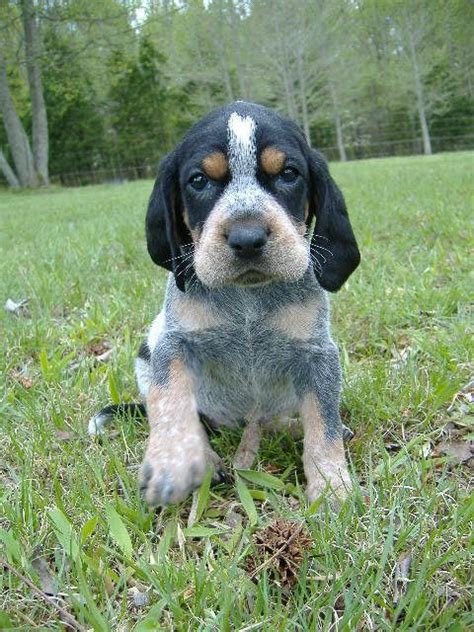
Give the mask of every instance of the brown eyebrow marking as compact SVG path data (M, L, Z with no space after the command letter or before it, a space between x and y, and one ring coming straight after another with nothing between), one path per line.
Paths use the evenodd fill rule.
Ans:
M223 153L219 151L216 151L206 156L202 161L202 168L208 177L215 180L221 180L225 178L228 172L229 167L227 159Z
M272 175L277 175L282 170L286 157L285 153L281 150L273 146L271 146L264 149L261 154L261 164L263 169L267 174Z

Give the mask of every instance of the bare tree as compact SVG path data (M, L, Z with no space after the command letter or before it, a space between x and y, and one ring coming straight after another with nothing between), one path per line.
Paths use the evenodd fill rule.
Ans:
M274 10L270 10L272 28L274 36L268 40L269 47L268 51L272 65L276 72L276 76L280 79L284 94L287 114L291 117L297 119L297 110L294 77L291 68L292 59L291 44L288 37L285 21L284 3L279 3Z
M34 166L34 161L28 137L16 110L11 94L8 83L6 60L0 50L0 110L2 114L8 142L16 171L15 178L20 186L29 187L34 187L38 185L38 181ZM3 159L0 163L0 167L6 178L9 183L12 179L11 173L14 173L2 153Z
M2 150L0 148L0 170L4 175L8 184L13 188L19 188L20 184L14 172L11 168Z
M228 39L228 30L225 17L225 9L223 1L219 0L211 9L217 13L217 23L215 26L213 20L209 19L204 21L207 27L209 41L215 45L219 67L221 72L227 98L230 102L235 99L230 69L228 60L226 43ZM216 27L213 33L214 26Z
M36 21L35 9L32 0L21 0L21 15L23 26L26 64L32 114L32 140L31 144L17 111L13 100L8 81L7 60L3 51L7 51L4 32L0 44L0 107L14 168L8 163L5 154L1 151L0 162L0 169L11 186L35 187L41 184L49 184L48 165L48 149L49 145L47 116L43 93L40 65L40 46L38 28Z
M228 9L230 16L230 22L232 37L237 76L239 92L239 97L243 99L247 99L247 89L245 81L242 58L242 53L240 39L241 18L238 12L239 8L233 0L228 1Z
M309 21L314 23L309 50L307 70L309 74L308 82L311 87L312 98L310 104L316 102L320 111L333 123L340 161L347 161L345 133L344 129L347 104L354 92L357 72L353 45L354 41L352 7L319 0L313 5Z
M334 122L336 130L336 139L339 155L341 161L346 161L347 157L344 140L343 129L342 121L340 111L340 102L334 83L330 80L328 80L328 84L331 97L332 106L333 112Z
M415 90L417 108L423 140L424 153L428 155L432 154L431 140L427 121L424 91L419 62L413 29L409 20L406 25L409 54L412 66L414 88Z
M445 42L440 34L445 21L445 3L438 2L434 3L429 0L413 0L413 2L389 5L388 14L392 28L395 58L392 68L393 75L398 78L400 90L412 98L413 108L417 115L421 130L424 154L432 154L432 147L428 121L429 115L441 111L445 108L449 95L448 86L437 80L436 66L445 59Z
M310 128L308 108L308 99L306 83L305 66L304 50L303 46L297 46L295 49L297 74L298 80L300 104L303 128L307 140L310 141Z
M35 12L32 0L21 0L22 16L25 38L25 44L26 62L30 95L32 107L32 137L33 153L36 171L41 181L45 185L49 184L48 163L48 126L46 108L43 93L40 64L40 44Z

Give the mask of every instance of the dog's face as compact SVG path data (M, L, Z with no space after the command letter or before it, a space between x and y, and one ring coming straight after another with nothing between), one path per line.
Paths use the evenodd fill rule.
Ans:
M183 290L194 273L205 286L215 288L231 285L251 286L274 281L297 281L312 266L321 285L330 292L337 290L357 266L360 258L342 195L330 176L325 161L319 153L309 148L302 133L294 123L259 105L237 102L211 113L192 128L175 151L164 159L149 204L146 223L148 250L155 263L173 271L179 288ZM317 223L312 238L307 240L313 218Z

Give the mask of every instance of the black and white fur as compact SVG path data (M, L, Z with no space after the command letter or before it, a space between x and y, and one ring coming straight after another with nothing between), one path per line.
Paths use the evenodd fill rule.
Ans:
M163 309L153 322L135 364L138 388L145 403L153 390L171 388L171 363L178 358L193 383L190 405L214 424L232 426L254 420L261 426L272 426L274 418L302 414L308 416L308 402L313 402L323 428L323 442L338 446L342 435L339 407L341 375L337 349L330 335L328 291L336 291L359 264L359 253L341 193L331 178L322 155L309 148L298 126L261 106L238 101L209 115L191 130L177 149L164 160L149 203L147 218L148 251L155 262L170 270ZM168 435L159 434L160 448L146 453L141 483L150 504L164 504L180 500L201 482L205 467L199 442L206 443L199 433L196 459L192 450L180 450L171 444L184 440L187 430L178 419L175 424L167 420ZM262 255L242 261L227 245L228 233L235 226L264 225L269 236ZM210 177L202 191L195 191L194 184L199 181L204 157L217 151L223 154L228 164L227 176L213 182ZM265 172L260 161L264 148L276 147L286 159L280 175ZM311 460L320 460L319 469L333 471L324 460L309 439L305 465L310 489ZM115 410L108 408L89 421L89 433L100 433ZM305 421L305 436L320 436ZM350 486L345 473L339 475L344 485ZM155 419L156 428L160 431L160 419ZM309 491L310 501L318 494Z

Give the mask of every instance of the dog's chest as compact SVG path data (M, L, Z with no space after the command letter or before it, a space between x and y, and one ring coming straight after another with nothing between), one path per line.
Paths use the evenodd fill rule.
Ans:
M295 363L296 351L294 342L284 340L273 331L254 321L245 326L221 327L217 329L200 332L188 337L185 344L187 359L195 382L199 409L211 418L236 420L252 414L263 418L274 416L295 407L296 399L292 367Z
M277 301L251 300L247 297L233 296L231 302L224 296L219 306L214 306L215 321L208 327L182 332L183 349L196 385L196 395L200 411L220 423L231 423L252 415L268 420L275 416L293 412L298 408L299 398L297 376L314 349L318 317L318 310L314 300L297 303L298 307L292 310L290 301L287 309L280 309ZM312 316L310 323L308 316L310 312ZM320 318L326 315L319 313Z

